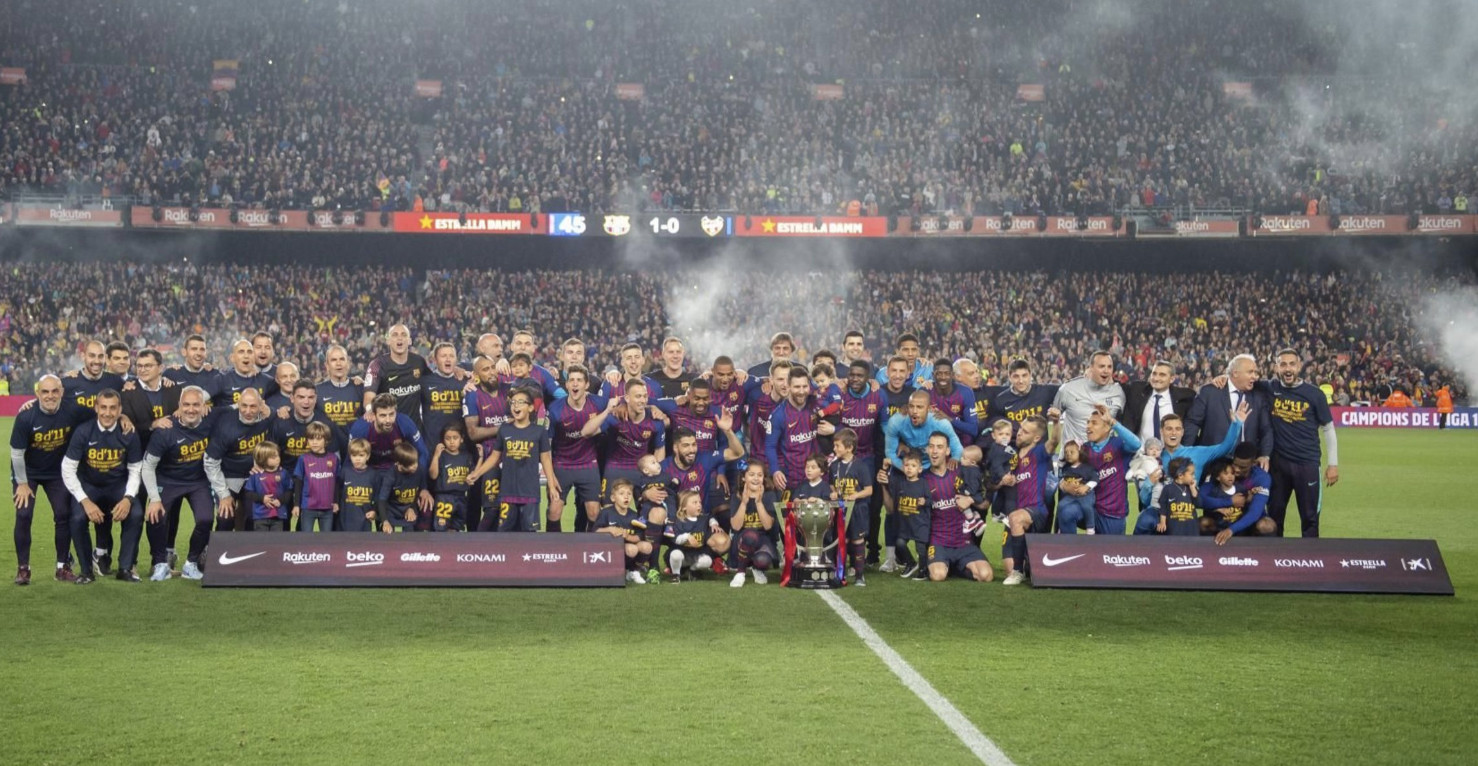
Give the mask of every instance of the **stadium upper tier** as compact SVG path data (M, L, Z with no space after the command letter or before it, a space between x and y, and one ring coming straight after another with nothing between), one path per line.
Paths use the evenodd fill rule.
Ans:
M1346 215L1468 212L1478 177L1478 130L1469 98L1455 98L1423 50L1394 38L1382 57L1351 60L1350 14L1318 15L1319 0L1254 9L1217 2L838 2L696 3L582 0L389 2L157 0L15 0L0 10L0 199L37 196L189 206L307 209L626 213L692 210L756 214L991 215L1094 215L1167 208Z

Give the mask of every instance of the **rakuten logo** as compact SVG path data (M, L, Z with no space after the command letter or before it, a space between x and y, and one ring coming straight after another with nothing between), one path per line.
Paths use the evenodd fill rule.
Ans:
M1164 556L1165 562L1169 571L1176 571L1203 568L1204 560L1198 557L1184 556Z
M304 553L300 552L284 552L282 562L296 565L309 564L326 563L331 561L331 555L323 552Z
M346 553L346 567L358 567L380 565L384 563L385 558L383 554L375 552L355 552L351 551Z
M1259 565L1259 561L1251 558L1227 557L1218 558L1218 563L1223 566L1242 567L1255 567Z
M1148 566L1152 564L1151 558L1140 556L1110 555L1103 555L1103 563L1109 565L1116 567L1131 567Z
M427 563L438 562L442 559L439 555L432 553L426 553L415 552L411 553L403 553L400 557L400 562Z

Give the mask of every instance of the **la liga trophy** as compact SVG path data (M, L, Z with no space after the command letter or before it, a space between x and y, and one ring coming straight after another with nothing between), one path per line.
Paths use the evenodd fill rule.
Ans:
M805 498L787 504L784 564L782 585L804 589L830 589L842 587L845 583L845 571L838 550L838 542L845 539L841 504L814 498Z

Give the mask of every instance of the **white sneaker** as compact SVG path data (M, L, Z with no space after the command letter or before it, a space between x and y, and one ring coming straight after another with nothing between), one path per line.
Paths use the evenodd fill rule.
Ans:
M744 586L746 581L746 576L745 572L742 571L736 572L730 583L730 587L735 588L740 588Z
M879 566L879 571L885 573L892 573L899 570L899 565L895 558L890 557L884 560Z
M1088 527L1084 532L1084 534L1089 535L1096 535L1096 529L1092 527Z
M199 580L203 579L203 573L199 568L196 562L186 561L182 570L181 577L191 580Z
M627 572L626 581L635 584L643 585L647 584L646 579L641 574L641 573L635 570L631 570Z
M760 569L754 569L750 572L756 585L765 585L768 581L764 571Z
M171 575L171 569L168 563L163 562L154 565L149 579L156 582L161 581L167 581Z
M1025 579L1024 574L1018 570L1013 570L1002 582L1003 585L1020 585Z

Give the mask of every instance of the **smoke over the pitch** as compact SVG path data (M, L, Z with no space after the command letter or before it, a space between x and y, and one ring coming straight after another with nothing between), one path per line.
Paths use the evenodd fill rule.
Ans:
M1471 391L1478 380L1478 289L1468 288L1443 292L1426 297L1416 311L1419 325L1438 345L1443 362L1452 367L1461 378L1465 388Z
M769 361L769 341L774 332L791 332L802 360L823 347L838 352L848 323L848 304L859 274L845 244L827 238L780 244L769 240L762 249L738 242L727 243L710 257L698 262L686 259L664 243L634 238L623 241L622 260L625 267L655 270L666 275L664 301L670 333L684 341L692 364L705 369L717 355L730 355L741 368ZM755 272L773 275L771 279L753 280Z

